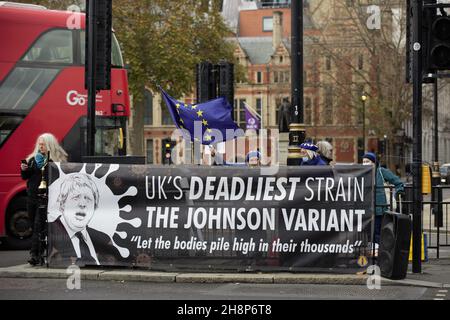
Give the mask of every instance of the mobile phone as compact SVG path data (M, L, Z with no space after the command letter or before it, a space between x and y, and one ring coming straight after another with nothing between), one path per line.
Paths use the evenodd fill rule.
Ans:
M23 164L27 164L27 161L24 159L22 159L21 162Z

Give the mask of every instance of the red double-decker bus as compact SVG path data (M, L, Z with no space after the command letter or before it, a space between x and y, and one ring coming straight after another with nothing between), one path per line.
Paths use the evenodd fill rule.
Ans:
M33 149L37 137L44 132L49 132L55 135L69 155L69 161L80 162L85 153L87 113L87 93L84 87L85 71L85 14L72 12L49 10L41 6L4 2L0 2L0 161L0 236L13 248L25 248L29 246L32 232L32 224L26 211L26 185L20 176L20 160L25 158ZM124 139L130 107L127 76L117 39L113 36L112 53L111 89L98 92L96 99L96 138L95 155L126 155ZM74 22L78 21L79 25L74 28Z

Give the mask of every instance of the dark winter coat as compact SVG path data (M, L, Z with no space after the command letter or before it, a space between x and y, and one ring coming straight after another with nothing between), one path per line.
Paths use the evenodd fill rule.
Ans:
M28 169L24 171L21 170L21 176L23 180L27 180L27 194L29 198L34 199L38 199L38 189L42 179L42 171L38 168L34 156L28 160L27 165L28 165ZM46 165L44 172L45 177L47 177L47 167Z
M388 169L378 166L376 170L376 203L375 201L376 209L376 215L382 215L388 208L385 190L384 185L385 182L392 184L395 188L395 193L404 192L404 185L402 181L394 174Z

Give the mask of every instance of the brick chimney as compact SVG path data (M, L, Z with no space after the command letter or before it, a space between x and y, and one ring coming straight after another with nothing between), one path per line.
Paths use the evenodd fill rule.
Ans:
M273 48L277 48L281 42L283 29L282 28L282 12L280 11L274 11L273 14Z

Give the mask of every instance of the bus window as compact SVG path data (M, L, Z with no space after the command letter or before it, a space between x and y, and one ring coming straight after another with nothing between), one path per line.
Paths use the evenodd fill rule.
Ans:
M24 117L18 116L14 116L0 115L0 144L1 146L6 139L22 121Z
M114 34L112 36L112 49L111 47L112 53L112 66L116 67L120 67L123 68L124 66L123 60L119 44Z
M53 80L60 70L57 69L29 68L17 67L7 77L0 87L0 112L25 111L29 111Z
M95 139L96 143L95 148L95 155L109 155L113 156L122 155L124 150L121 150L120 141L120 132L124 125L123 119L117 118L105 118L97 118L96 123L96 135Z
M102 127L96 130L96 135L95 142L96 140L95 153L97 155L111 155L115 156L119 155L119 129L115 128Z
M123 68L124 66L123 60L121 52L120 47L114 33L112 34L111 53L111 63L112 67L118 67ZM81 63L84 64L85 62L85 32L83 29L80 34L81 59Z
M31 62L61 64L73 64L73 50L72 31L68 30L62 30L56 29L43 34L27 52L22 60L27 62Z

